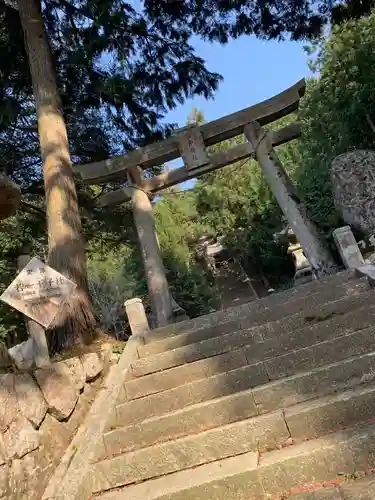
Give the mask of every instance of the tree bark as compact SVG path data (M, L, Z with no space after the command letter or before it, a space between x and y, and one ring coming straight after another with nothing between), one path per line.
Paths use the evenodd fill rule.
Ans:
M85 252L77 197L68 145L67 131L63 116L62 105L58 90L55 72L52 61L51 50L46 33L42 16L40 0L19 0L18 4L20 17L25 39L25 44L28 55L38 120L38 126L46 199L46 208L48 229L49 265L76 283L77 291L69 303L60 312L54 326L55 349L71 343L79 339L85 342L90 342L95 322L91 301L88 294Z

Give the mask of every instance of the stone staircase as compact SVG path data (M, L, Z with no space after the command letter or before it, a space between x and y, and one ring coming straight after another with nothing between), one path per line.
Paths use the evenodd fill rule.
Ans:
M134 362L99 444L88 475L92 497L102 500L258 500L272 499L311 500L367 500L375 498L375 439L375 295L366 278L356 278L353 273L343 272L321 282L312 282L301 287L229 310L150 332L145 344L138 348L139 359Z

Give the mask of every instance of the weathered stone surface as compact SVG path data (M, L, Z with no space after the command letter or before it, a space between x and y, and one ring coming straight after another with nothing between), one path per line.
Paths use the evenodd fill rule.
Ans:
M285 308L284 314L278 315L277 319L286 315L286 312L290 314L288 310L290 302L295 302L296 298L300 300L312 296L317 297L317 292L321 293L323 292L328 294L326 300L337 300L339 293L346 290L346 287L351 284L352 276L351 272L345 271L325 278L319 281L313 281L297 289L293 288L264 298L232 309L241 310L241 314L230 314L226 311L220 311L191 320L150 331L146 341L146 345L166 339L174 338L182 334L192 333L204 328L208 328L237 319L239 319L242 327L247 328L256 324L260 324L271 320L266 320L262 317L260 322L251 320L259 314L278 308L278 312L282 313ZM141 357L145 355L141 349L140 354ZM296 305L292 304L292 311ZM247 311L242 311L244 306ZM329 298L330 295L337 298ZM280 310L278 306L284 306Z
M5 448L3 436L2 432L0 435L0 466L6 463L7 458Z
M152 445L161 442L193 434L258 415L251 390L228 396L188 407L184 409L158 418L145 421L113 431L105 435L104 440L121 439L121 435L126 436L126 446L129 451ZM111 423L113 427L121 427L126 418L127 404L121 404L116 409L116 413ZM117 431L119 436L114 437Z
M189 436L179 440L175 439L151 448L147 448L134 452L132 460L135 467L151 454L156 459L151 462L167 461L174 455L177 464L177 456L184 456L184 463L202 463L250 451L266 451L283 445L290 436L284 420L282 412L275 412L271 414L245 420L196 434L192 432ZM105 437L105 442L108 458L130 450L125 428L123 432L108 433ZM183 464L180 468L186 468Z
M100 374L103 368L102 362L96 353L89 353L82 356L81 360L86 376L86 381L90 381Z
M80 430L74 437L46 488L42 499L75 498L82 500L88 500L91 495L90 482L92 478L89 466L96 456L99 438L108 427L111 410L115 405L127 373L130 369L130 365L133 360L138 358L138 348L143 342L143 338L130 337L125 347L118 364L112 366L107 377L101 384L102 390L100 390L91 407L90 412Z
M240 329L240 323L238 320L234 320L205 328L186 333L182 333L173 337L158 341L149 343L140 347L140 357L144 357L157 354L165 351L198 342L229 333L233 332Z
M14 374L6 374L4 375L0 375L0 431L4 432L9 426L11 422L15 419L17 414L19 410L14 386Z
M66 365L62 362L58 362L47 367L42 368L35 371L35 377L47 403L49 412L59 420L63 420L69 417L75 407L79 394L76 382L72 377L67 375Z
M335 205L345 222L353 227L366 233L373 233L375 229L375 151L358 150L339 155L333 161L331 167L331 176Z
M374 350L375 346L375 328L368 328L358 331L329 340L291 352L265 362L267 372L271 380L279 379L305 370L316 368L323 365L350 358L350 357ZM364 318L366 319L365 313Z
M18 369L22 371L31 370L35 365L34 361L35 359L35 347L33 338L29 337L26 341L16 345L8 350L10 356Z
M290 407L284 410L286 421L291 434L292 438L307 439L316 438L360 422L367 421L373 417L375 410L375 386L365 386L341 393L332 395Z
M337 487L331 486L327 486L329 487L324 487L317 489L313 491L309 491L301 493L293 494L287 500L342 500L342 498L339 491Z
M242 455L195 467L194 471L186 470L134 485L127 486L126 489L108 492L100 496L100 500L145 500L230 500L266 500L257 470L257 453L250 452Z
M327 436L275 452L271 452L262 456L259 465L259 472L264 490L272 498L285 491L289 491L299 487L331 480L340 475L349 474L356 470L375 467L375 428L374 423L346 431Z
M91 407L97 392L100 387L101 383L101 379L99 377L98 379L90 383L85 384L84 391L81 393L73 413L69 419L65 424L67 430L70 436L73 437L84 420Z
M16 500L24 498L27 486L26 479L24 472L23 461L19 459L14 459L11 463L10 469L9 480L9 484L10 496L11 500Z
M36 450L24 456L22 459L14 459L12 462L10 472L10 495L9 500L40 500L43 492L43 488L45 477L45 471L40 465L38 450Z
M340 491L342 500L373 500L375 495L375 478L372 474L372 476L362 478L350 483L344 483L339 487Z
M186 363L190 363L241 348L246 345L249 345L262 340L261 335L248 331L237 331L230 334L227 334L171 350L148 357L140 359L132 365L132 370L135 377L139 377L182 365Z
M136 379L130 381L126 383L126 389L129 399L134 399L173 388L191 382L220 373L232 370L248 364L245 355L243 351L237 350L201 360L172 368L168 370L152 374Z
M341 257L343 263L345 267L351 269L355 269L365 264L365 261L350 226L342 226L344 227L336 228L333 232L333 237Z
M30 374L19 374L15 376L15 389L19 408L21 413L36 427L38 427L42 421L48 409L47 404L39 388Z
M123 425L127 425L133 423L149 418L178 410L190 405L196 404L216 398L252 388L265 383L269 380L262 363L258 363L250 366L246 366L223 374L220 374L172 389L143 398L132 400L127 403L128 409Z
M207 432L196 436L192 439L188 438L168 443L131 453L124 454L110 460L105 460L97 463L93 471L95 475L95 492L132 483L194 467L217 460L248 452L250 447L254 449L254 441L247 443L246 439L240 442L229 433L225 435L225 428L218 429L220 437ZM245 434L249 439L251 434Z
M337 391L351 388L363 382L369 382L375 380L375 353L369 353L361 356L321 367L308 372L302 373L277 381L272 382L261 387L256 387L253 391L254 398L260 413L262 413L280 408L285 408L301 402L306 401L320 395L326 395Z
M9 468L7 464L3 465L0 466L0 499L3 500L8 500L10 495L9 488Z
M56 466L61 456L69 443L69 434L66 428L66 426L57 420L52 415L47 414L39 430L40 434L40 448L44 455L48 455L49 461L52 465Z
M66 366L67 375L71 377L75 384L78 390L83 390L86 380L86 376L84 368L79 358L77 357L67 359L62 362L62 367Z
M4 435L4 443L7 457L11 459L16 458L20 458L39 447L39 435L38 431L34 429L30 422L23 416L19 415L11 424Z

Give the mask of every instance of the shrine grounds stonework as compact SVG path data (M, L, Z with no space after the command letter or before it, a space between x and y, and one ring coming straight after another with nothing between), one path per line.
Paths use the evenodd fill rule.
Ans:
M99 353L89 353L54 363L30 372L7 373L0 375L0 500L39 500L42 496L45 488L59 463L61 458L86 416L97 393L101 387L110 362L110 350L103 347Z

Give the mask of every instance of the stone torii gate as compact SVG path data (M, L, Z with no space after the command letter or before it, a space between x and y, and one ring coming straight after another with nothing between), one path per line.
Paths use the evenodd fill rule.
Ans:
M275 152L273 147L300 137L300 125L293 124L276 131L266 132L263 126L291 113L297 109L305 90L305 81L303 79L283 92L265 101L214 121L198 126L194 125L178 130L176 134L164 140L133 151L125 155L94 163L74 166L74 171L81 176L83 181L88 184L101 184L116 180L125 180L126 186L102 195L99 199L101 206L117 205L131 199L133 208L134 219L142 252L152 310L156 318L158 326L164 326L172 319L173 299L170 294L156 232L152 207L149 196L172 186L249 157L256 158L270 187L290 225L302 246L305 254L312 267L314 274L318 277L336 272L336 265L329 251L320 238L317 228L307 216L290 180ZM143 175L143 169L163 164L181 156L185 166L147 179ZM245 135L247 142L235 146L225 151L209 154L206 147L241 134Z

